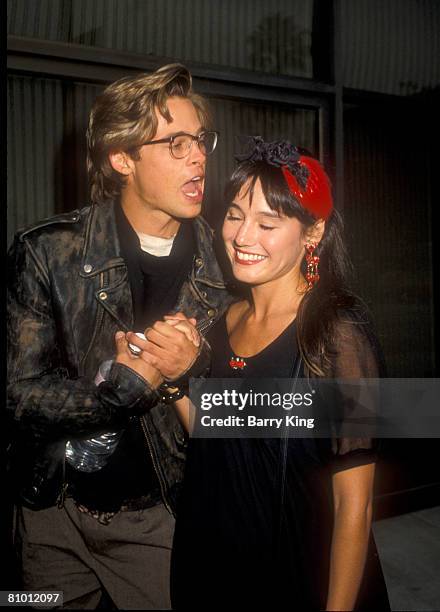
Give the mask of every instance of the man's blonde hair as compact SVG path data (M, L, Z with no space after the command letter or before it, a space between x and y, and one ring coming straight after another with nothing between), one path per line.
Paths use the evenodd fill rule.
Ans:
M208 127L210 119L207 103L203 98L192 91L192 76L187 68L180 64L171 64L162 67L153 73L141 74L134 77L125 77L111 84L97 97L91 110L87 132L87 165L92 203L99 203L119 196L125 182L125 177L112 168L108 156L111 151L124 151L135 160L139 160L139 149L142 143L153 138L156 132L158 123L155 108L169 123L172 119L167 106L167 99L173 95L189 99L194 105L203 127Z

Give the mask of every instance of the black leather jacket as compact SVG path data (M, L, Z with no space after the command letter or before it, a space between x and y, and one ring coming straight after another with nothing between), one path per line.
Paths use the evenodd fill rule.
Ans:
M100 363L115 354L114 335L117 330L131 330L133 325L132 299L125 262L121 257L115 221L114 203L108 203L52 217L18 233L9 253L8 332L8 408L13 430L10 458L12 478L21 502L33 508L49 507L60 500L65 478L65 440L119 427L135 415L140 416L146 442L160 485L163 500L170 512L174 512L176 499L183 476L186 443L184 433L172 407L161 402L144 381L130 369L118 364L113 365L110 382L96 387L93 381ZM194 258L192 273L182 287L176 309L196 318L199 330L205 332L221 315L231 301L212 248L212 231L201 217L194 219L197 254Z

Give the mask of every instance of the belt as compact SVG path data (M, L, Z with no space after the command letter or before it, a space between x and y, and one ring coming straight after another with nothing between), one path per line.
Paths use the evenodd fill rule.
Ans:
M160 491L155 490L147 495L146 495L131 499L124 500L121 506L118 510L107 511L98 509L89 508L73 498L75 505L81 513L87 514L98 521L100 524L107 525L111 522L115 515L120 512L129 511L137 511L149 508L157 505L162 502Z

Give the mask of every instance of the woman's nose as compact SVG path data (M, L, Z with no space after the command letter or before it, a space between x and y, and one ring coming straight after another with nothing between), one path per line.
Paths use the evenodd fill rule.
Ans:
M252 229L248 223L242 223L237 232L235 236L234 241L238 246L249 246L253 244L255 240Z

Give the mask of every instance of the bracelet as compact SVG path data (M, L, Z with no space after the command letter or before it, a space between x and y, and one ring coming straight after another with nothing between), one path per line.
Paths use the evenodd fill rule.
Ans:
M164 403L170 404L180 399L185 395L185 391L179 387L172 384L166 383L168 382L164 382L158 387L157 391L160 393L161 399Z

